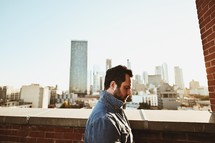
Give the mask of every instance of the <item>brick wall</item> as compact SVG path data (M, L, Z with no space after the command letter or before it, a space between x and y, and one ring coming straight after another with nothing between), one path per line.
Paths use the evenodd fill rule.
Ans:
M56 109L22 108L0 108L0 143L84 143L84 136L85 126L92 109ZM130 122L134 138L135 143L215 143L215 113L211 113L207 111L193 111L147 110L124 110Z
M84 128L70 127L55 126L51 126L29 125L25 125L7 124L1 124L0 127L0 142L3 143L7 142L14 143L83 143L84 133Z
M202 42L204 54L205 63L207 75L208 83L209 94L211 105L212 112L213 111L215 111L215 0L196 0L196 4L199 22L199 24L201 35Z
M146 130L134 130L133 133L134 133L134 137L135 143L213 143L215 142L215 138L213 133L204 133L186 132L166 131L147 130Z
M0 142L3 143L83 143L84 133L84 127L79 128L75 127L50 126L32 125L26 125L6 124L1 124L0 127ZM135 143L213 143L215 142L215 138L214 133L210 132L189 132L161 130L151 130L137 129L133 129L133 131ZM177 122L175 125L177 126Z

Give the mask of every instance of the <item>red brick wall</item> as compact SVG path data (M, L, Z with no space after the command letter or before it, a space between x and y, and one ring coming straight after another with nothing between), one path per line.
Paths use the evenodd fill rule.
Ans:
M4 125L0 124L0 143L10 142L11 143L83 143L84 133L84 128L63 127L57 126L43 126L22 125L8 124Z
M135 143L214 143L215 141L214 133L209 133L203 132L205 133L189 132L185 132L169 131L165 131L147 130L134 130L133 133L134 133L134 137Z
M65 127L59 126L45 126L27 125L5 124L0 124L0 143L83 143L84 133L84 128ZM214 143L215 141L215 137L213 131L212 133L204 132L187 132L173 131L169 131L146 130L142 129L140 130L134 129L133 131L135 143Z
M204 54L205 63L207 75L208 83L209 94L211 105L212 112L213 111L215 111L215 0L196 0L196 4L199 22L199 24L201 35L202 42Z

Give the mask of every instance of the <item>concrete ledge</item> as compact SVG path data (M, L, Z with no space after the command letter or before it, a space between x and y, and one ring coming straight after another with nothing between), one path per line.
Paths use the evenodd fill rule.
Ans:
M80 119L68 118L54 118L38 117L33 117L29 120L29 124L34 125L43 125L58 126L65 126L80 127L85 127L86 121L88 120L84 119Z
M124 110L131 124L132 129L137 130L142 130L165 131L169 131L190 132L200 132L215 133L215 114L211 113L207 111L187 111L151 110ZM0 124L11 124L34 125L41 125L56 126L79 127L84 128L87 120L92 110L90 109L46 109L24 108L0 108Z
M147 130L162 131L169 131L186 132L197 132L201 133L199 132L215 133L215 124L211 123L196 123L186 122L188 123L184 122L162 122L148 121L148 128L143 128Z
M0 116L0 123L4 123L19 124L27 124L27 122L26 117L22 117L8 116Z

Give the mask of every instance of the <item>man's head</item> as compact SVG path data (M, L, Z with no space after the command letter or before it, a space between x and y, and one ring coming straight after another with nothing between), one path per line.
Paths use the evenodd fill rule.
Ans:
M124 102L126 102L127 97L131 95L131 79L129 78L133 77L132 71L124 66L119 65L117 66L107 70L106 73L104 86L106 91L110 93L115 97L120 100Z

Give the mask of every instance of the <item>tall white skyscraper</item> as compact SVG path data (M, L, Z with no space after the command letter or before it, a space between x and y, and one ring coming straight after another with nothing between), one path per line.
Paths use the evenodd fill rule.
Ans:
M102 90L103 84L102 74L97 71L94 71L93 74L93 93L98 93Z
M165 83L169 83L169 78L168 75L169 77L168 72L168 67L166 63L163 63L162 65L162 69L163 79Z
M111 68L112 68L112 60L110 59L106 59L106 71Z
M128 58L127 61L127 68L130 69L131 69L131 64Z
M160 66L156 66L155 69L155 74L157 75L161 75L161 79L166 83L169 83L168 74L168 70L167 65L168 64L164 63Z
M70 70L70 74L69 91L71 93L75 93L81 95L86 95L87 93L87 45L87 41L71 41L71 53Z
M182 69L177 66L174 67L175 79L175 83L177 87L178 85L178 88L184 89L184 87L183 74Z
M146 86L148 83L148 74L145 70L143 73L143 81Z
M162 71L162 67L160 66L156 66L155 69L155 75L161 75L162 80L163 78Z

